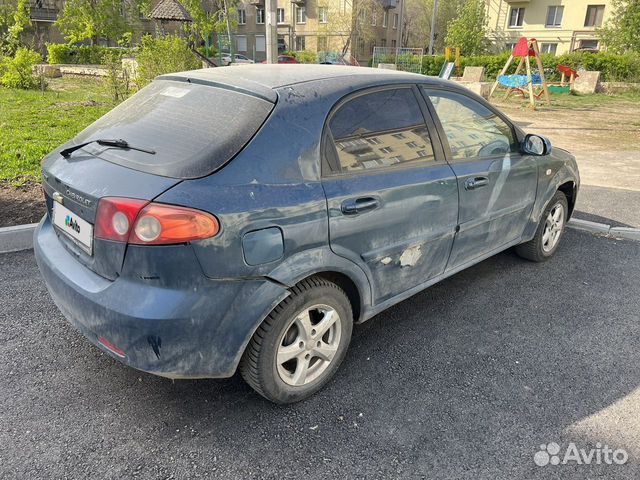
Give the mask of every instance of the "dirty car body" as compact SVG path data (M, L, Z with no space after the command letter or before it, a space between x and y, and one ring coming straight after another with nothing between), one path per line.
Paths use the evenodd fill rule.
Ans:
M226 377L233 375L252 335L273 309L290 295L294 285L313 275L332 280L348 294L355 323L365 321L386 308L487 257L532 238L547 203L559 189L566 193L571 211L580 184L574 157L558 148L539 157L522 152L525 133L484 100L453 83L413 74L352 67L257 65L163 75L103 120L45 158L42 167L48 212L35 232L35 256L53 300L69 321L94 344L131 367L171 378ZM101 201L121 198L141 200L142 204L184 207L216 218L219 231L209 238L157 245L93 237L88 248L51 220L55 203L96 230ZM155 149L156 155L95 145L84 147L64 159L61 149L106 135ZM498 125L488 140L463 127L467 108L475 112ZM187 111L179 110L183 102L191 102ZM163 123L168 111L176 116Z

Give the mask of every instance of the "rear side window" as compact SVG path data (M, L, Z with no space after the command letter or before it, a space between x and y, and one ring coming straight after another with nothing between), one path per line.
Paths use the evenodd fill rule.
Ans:
M358 96L342 105L331 118L329 125L333 143L336 149L339 172L371 171L375 169L406 165L413 163L433 163L435 159L430 137L423 116L411 88L401 88L378 91Z
M82 148L105 160L133 169L167 177L180 178L194 178L208 175L226 163L241 150L261 126L273 108L273 103L247 94L216 87L169 80L156 80L81 132L75 139L75 144L94 139L123 139L133 146L154 150L156 155L136 151L104 147L94 143Z

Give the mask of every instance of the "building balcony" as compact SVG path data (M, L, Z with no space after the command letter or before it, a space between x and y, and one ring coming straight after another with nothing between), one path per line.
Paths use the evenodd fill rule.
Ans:
M305 6L306 0L292 0L292 3L300 7L301 7Z
M249 0L249 4L250 4L257 7L264 7L265 3L265 1L263 0Z
M526 4L530 3L530 0L505 0L506 3L511 4L517 3L520 4Z
M30 12L30 16L32 20L37 21L52 22L56 21L59 11L57 8L31 7Z
M391 9L395 9L397 5L397 0L380 0L381 5L383 9L387 10Z

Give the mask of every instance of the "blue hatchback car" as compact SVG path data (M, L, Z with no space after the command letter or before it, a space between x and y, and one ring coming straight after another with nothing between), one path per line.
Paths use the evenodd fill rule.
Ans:
M510 247L529 260L544 261L554 254L576 200L580 180L574 157L537 135L527 135L486 101L454 83L413 74L355 67L315 65L257 65L225 69L209 69L161 76L44 159L41 167L48 211L35 232L35 255L53 300L65 316L94 344L131 367L170 378L230 377L237 369L255 390L273 402L290 403L310 396L328 382L345 356L354 323L361 323L392 305L461 270Z

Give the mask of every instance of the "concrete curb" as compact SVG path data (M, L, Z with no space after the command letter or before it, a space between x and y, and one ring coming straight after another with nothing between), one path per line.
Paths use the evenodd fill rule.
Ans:
M38 223L32 223L34 224L29 224L0 228L0 253L6 253L19 251L33 248L33 235Z
M572 218L567 225L568 227L593 233L602 234L624 239L640 241L640 229L628 227L611 227L610 225L574 218Z

